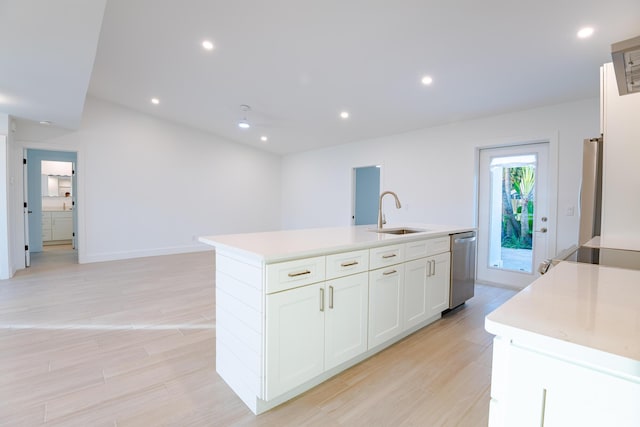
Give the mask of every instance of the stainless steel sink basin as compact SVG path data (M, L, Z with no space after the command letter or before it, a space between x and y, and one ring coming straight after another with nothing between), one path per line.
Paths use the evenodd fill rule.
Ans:
M390 234L400 235L416 233L430 231L426 229L410 228L401 227L399 228L393 228L373 229L369 230L375 232L379 233Z

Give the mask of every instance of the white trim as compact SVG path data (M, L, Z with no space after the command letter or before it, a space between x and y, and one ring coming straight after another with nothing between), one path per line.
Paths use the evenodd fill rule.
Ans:
M79 255L78 262L81 264L87 263L111 261L156 256L181 254L188 253L210 251L213 249L209 246L204 244L196 244L198 245L180 246L139 250L115 252L108 252L89 255L84 255L81 259Z

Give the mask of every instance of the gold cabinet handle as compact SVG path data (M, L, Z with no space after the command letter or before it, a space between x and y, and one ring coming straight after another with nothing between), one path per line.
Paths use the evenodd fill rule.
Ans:
M311 271L307 270L304 271L292 273L288 273L288 276L291 277L295 277L308 274L311 274Z
M386 254L381 257L384 259L392 258L398 255L394 253L392 254Z
M347 267L355 265L359 264L358 263L357 261L351 261L349 262L345 262L341 263L341 267Z
M435 260L432 260L431 262L433 266L432 273L432 275L435 275L436 273L436 264Z
M390 275L398 272L395 269L393 270L386 271L381 274L385 275Z
M320 311L323 312L324 310L324 288L320 288Z
M329 309L333 309L334 307L334 303L333 298L334 294L334 290L333 286L329 286Z

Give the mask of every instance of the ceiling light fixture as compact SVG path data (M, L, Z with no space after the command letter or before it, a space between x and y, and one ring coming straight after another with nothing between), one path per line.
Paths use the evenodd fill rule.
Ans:
M426 75L422 77L421 82L422 84L427 86L432 84L433 82L433 78L430 76Z
M266 142L268 141L268 137L266 136L261 136L260 139L262 142Z
M594 31L594 28L590 27L584 27L577 32L577 37L581 39L585 39L588 38L593 35Z
M47 126L52 124L52 122L48 120L46 120L38 122L42 125L46 125Z
M349 118L349 112L345 111L343 111L340 113L340 117L343 119L345 119Z
M158 105L160 102L158 98L151 98L151 103L155 105Z
M202 47L206 50L213 50L214 46L212 42L208 40L204 40L202 43Z
M240 106L240 110L243 112L243 116L241 120L239 120L238 125L238 127L242 129L246 129L250 128L250 124L247 120L247 112L251 110L250 106L244 104Z

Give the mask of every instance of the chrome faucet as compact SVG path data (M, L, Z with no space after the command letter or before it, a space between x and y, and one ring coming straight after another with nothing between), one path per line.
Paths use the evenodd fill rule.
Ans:
M379 201L378 222L378 229L382 229L385 222L382 210L382 205L383 197L388 194L391 194L395 199L396 208L400 209L401 208L401 204L399 200L397 195L394 192L390 191L384 191L380 196Z

